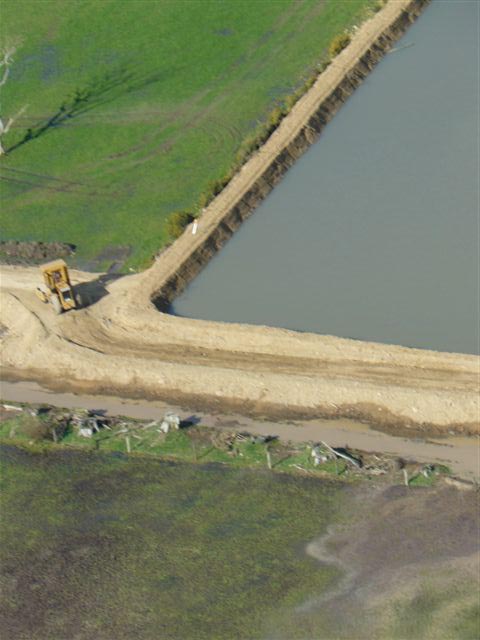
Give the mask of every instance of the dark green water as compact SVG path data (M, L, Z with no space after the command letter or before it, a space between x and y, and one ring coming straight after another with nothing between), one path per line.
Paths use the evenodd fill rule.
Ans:
M445 351L478 353L479 255L479 35L480 5L477 1L441 0L434 1L396 46L413 44L388 55L336 115L316 144L298 161L271 195L174 304L172 310L179 315L214 320L244 322Z

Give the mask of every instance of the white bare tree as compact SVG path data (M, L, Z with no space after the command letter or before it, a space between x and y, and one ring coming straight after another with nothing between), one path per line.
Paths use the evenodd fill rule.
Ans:
M0 90L6 83L10 73L10 68L14 61L13 57L16 52L18 44L16 43L8 43L0 47L0 72L1 76L0 83ZM9 117L5 123L1 114L0 117L0 155L4 155L5 151L2 142L3 137L7 134L16 120L23 114L27 107L25 104L14 116Z

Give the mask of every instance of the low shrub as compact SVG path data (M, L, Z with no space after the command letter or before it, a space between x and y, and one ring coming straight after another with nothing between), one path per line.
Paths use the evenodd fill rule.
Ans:
M329 59L321 62L318 67L319 73L321 73L325 71L330 65L331 64L331 60Z
M276 106L270 113L267 122L267 127L272 130L276 129L279 125L281 121L286 114L286 110L284 106Z
M287 96L285 100L285 105L287 112L288 110L289 113L295 104L303 94L304 93L299 90L298 90L293 93Z
M311 89L311 88L315 83L317 79L317 75L318 74L314 73L305 80L303 87L303 93L305 93Z
M386 0L377 0L377 1L373 6L373 12L376 13L383 9L386 3Z
M329 49L329 54L332 58L336 56L351 42L351 37L347 32L340 34L334 38L330 44Z
M234 172L230 171L224 176L216 180L211 181L208 185L206 191L202 193L199 198L199 206L201 209L205 207L219 194L232 178Z
M242 165L249 157L253 153L258 149L261 143L257 133L253 133L245 139L240 146L235 158L237 165Z
M284 116L288 114L290 107L286 101L284 105L277 105L269 114L265 122L259 125L255 131L243 141L236 155L235 161L236 166L240 166L256 151L264 144L269 137L278 127Z
M175 239L179 237L183 232L186 226L191 223L194 219L194 215L187 211L175 211L167 218L166 223L166 227L168 235L171 239Z

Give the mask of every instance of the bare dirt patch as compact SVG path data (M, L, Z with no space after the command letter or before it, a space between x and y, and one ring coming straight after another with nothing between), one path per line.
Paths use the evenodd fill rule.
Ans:
M107 264L107 273L112 274L120 272L126 260L131 255L131 247L127 245L121 246L113 245L107 247L94 258L91 260L81 265L81 268L87 271L99 272Z
M75 252L75 245L67 243L54 242L16 241L0 241L0 263L12 265L26 265L37 264L58 258L63 258L72 256Z
M118 278L108 275L88 274L72 271L73 284L87 301L86 308L57 317L35 297L34 290L41 280L38 270L3 266L1 282L1 321L6 330L2 338L2 368L9 379L31 379L56 389L165 400L194 409L221 411L227 407L241 414L279 419L320 418L348 418L367 422L397 435L437 434L452 431L468 434L479 433L479 359L475 356L439 353L245 325L235 325L182 319L158 313L148 298L149 273Z

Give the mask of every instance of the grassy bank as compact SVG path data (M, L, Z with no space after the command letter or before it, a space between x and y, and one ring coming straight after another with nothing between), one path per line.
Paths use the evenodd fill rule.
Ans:
M10 116L28 103L27 109L3 142L9 151L0 165L3 237L18 240L59 241L77 245L76 264L88 268L104 268L116 260L124 262L123 268L144 266L167 240L166 219L175 209L197 210L224 183L234 168L276 124L304 85L329 57L329 48L337 35L364 19L368 10L380 4L371 0L280 1L198 2L125 2L2 0L2 38L17 37L22 39L8 82L2 90L2 112Z
M164 434L160 429L161 420L147 423L122 417L110 418L104 425L100 417L100 428L89 437L81 436L73 415L88 422L88 412L82 411L76 412L48 407L17 406L23 411L7 411L0 409L0 443L23 446L35 452L56 448L94 452L112 452L134 456L145 456L192 463L215 463L226 464L235 468L268 468L272 471L321 476L335 475L343 480L354 479L350 473L352 469L344 459L324 462L321 467L315 466L309 445L300 443L295 444L274 439L259 437L227 430L223 431L189 423L182 423L181 428Z
M265 468L273 472L306 475L319 478L333 476L347 482L383 477L401 484L405 482L405 473L410 486L432 486L441 476L450 474L448 467L439 464L424 465L399 459L391 455L383 455L341 448L334 450L323 444L297 443L281 440L274 434L270 436L258 436L241 431L205 427L194 420L181 422L178 429L172 428L166 433L162 431L162 419L148 422L118 416L108 417L82 410L69 410L46 405L0 405L0 443L21 445L38 452L52 447L93 452L112 452L134 456L152 457L195 463L220 463L236 468ZM87 427L88 433L82 433L82 427Z

